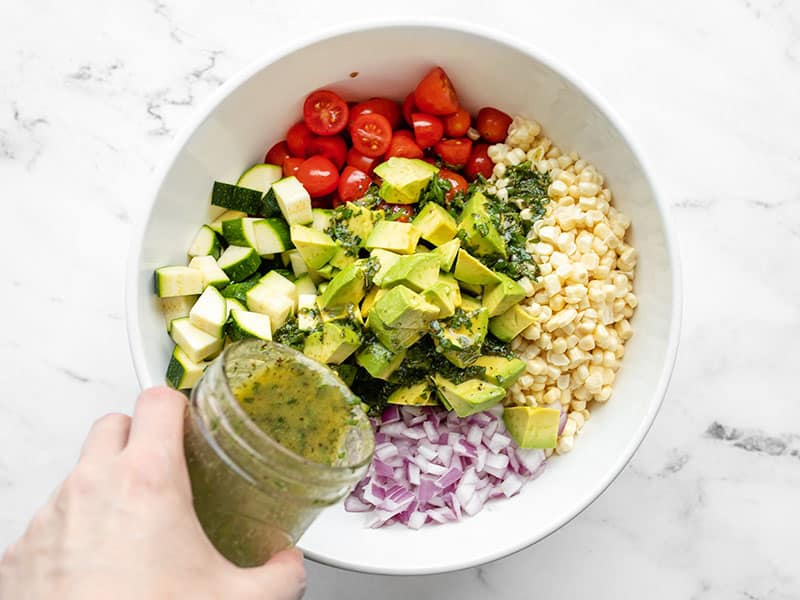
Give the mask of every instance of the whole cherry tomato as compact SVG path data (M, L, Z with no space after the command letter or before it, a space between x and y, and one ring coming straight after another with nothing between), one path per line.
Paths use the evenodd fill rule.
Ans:
M471 118L469 112L460 107L457 111L444 117L443 120L445 135L450 138L456 138L465 136L471 124Z
M347 164L367 173L371 174L374 167L381 162L381 157L370 157L362 154L354 148L351 148L348 152L346 162Z
M264 159L264 163L282 166L285 159L291 157L286 140L282 140L273 145L266 154Z
M340 199L345 202L359 199L363 197L371 183L371 179L368 174L361 170L351 166L346 166L342 172L338 184L338 191Z
M431 115L423 113L413 113L412 118L414 134L417 144L422 148L427 148L432 146L438 142L443 137L444 129L441 119Z
M305 158L308 154L308 146L315 137L314 133L311 131L305 123L301 121L289 128L286 139L288 149L292 156L296 157Z
M282 166L284 176L287 177L292 176L296 176L299 168L305 159L301 158L290 157L285 159Z
M350 125L350 132L354 149L367 156L375 157L383 155L389 147L392 135L392 129L390 123L384 116L376 113L360 114Z
M409 126L413 127L412 114L417 111L416 106L414 102L414 92L411 92L405 99L402 105L402 111L404 119Z
M401 157L415 159L423 158L423 150L416 142L413 136L410 132L403 130L394 132L389 148L386 153L385 158L387 160L392 157Z
M347 144L341 136L321 136L313 139L308 146L308 155L320 155L325 157L332 161L337 169L341 169L345 162L347 154Z
M344 129L348 121L349 110L346 102L337 94L329 90L318 90L309 94L304 103L303 110L304 122L313 133L324 136L335 135Z
M297 179L301 182L311 197L321 197L331 193L337 189L339 174L334 164L328 159L323 156L313 156L303 161L299 167L296 174Z
M414 92L414 101L417 107L423 112L435 115L447 115L455 112L460 108L454 87L444 70L440 67L435 67L418 84Z
M464 173L468 180L472 181L476 179L479 174L486 178L491 177L494 165L488 154L488 144L481 143L474 145L468 160L464 168Z
M467 162L470 156L472 148L472 141L467 138L460 138L458 139L450 139L441 141L435 145L434 150L444 163L456 167L463 167Z
M362 114L376 113L385 117L389 122L392 128L395 129L400 125L401 119L401 108L399 104L392 100L384 98L376 97L360 103L353 107L350 112L350 121L352 122L358 116Z
M508 128L513 119L507 114L493 107L485 107L480 109L476 121L476 128L484 140L489 143L496 143L504 141L507 135Z
M446 195L447 202L451 202L456 193L461 192L466 192L468 188L467 181L460 174L448 169L440 169L437 175L440 178L445 179L450 182L451 188Z

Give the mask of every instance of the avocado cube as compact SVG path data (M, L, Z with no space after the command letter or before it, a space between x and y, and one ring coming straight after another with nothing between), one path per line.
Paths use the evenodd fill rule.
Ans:
M451 286L445 283L436 281L438 282L426 290L422 294L424 299L431 304L439 307L439 313L436 318L439 319L450 317L455 313L455 308Z
M390 268L403 256L394 252L378 248L372 250L369 257L373 257L378 260L379 268L373 277L373 284L380 286L382 283L384 277Z
M340 364L359 348L361 341L359 334L346 325L334 322L328 322L323 324L322 328L312 333L306 338L303 350L305 355L319 362L329 364Z
M484 411L500 402L505 397L506 392L502 387L477 379L471 379L457 385L437 373L434 378L437 393L444 404L454 410L459 417L466 417L476 413Z
M357 304L362 300L366 292L366 277L363 263L356 262L340 272L331 280L323 293L319 297L319 306L324 309L328 307L347 304Z
M362 350L356 356L356 362L362 367L369 372L372 377L379 379L388 380L389 376L399 367L405 357L406 352L405 349L394 353L378 342L373 342L364 346Z
M479 285L493 285L500 281L496 274L477 259L461 248L458 253L454 274L457 280L468 284Z
M445 321L432 321L431 326L432 334L437 351L441 352L451 363L460 368L465 368L474 362L480 355L480 351L488 329L488 312L482 307L475 311L468 313L462 311L453 318Z
M426 381L401 387L392 392L386 401L390 404L413 406L435 406L439 404L433 392L431 384Z
M373 228L374 224L380 217L379 211L373 211L366 207L351 202L347 202L341 214L348 215L344 221L347 228L353 235L358 237L359 241L359 245L363 247Z
M402 284L418 292L430 287L437 282L439 271L439 259L430 253L401 256L385 273L381 281L381 287L387 288Z
M520 406L506 408L503 413L503 420L510 434L518 446L522 448L555 448L557 444L558 433L561 411L555 408Z
M483 379L507 389L520 377L525 370L526 366L525 362L520 359L486 355L478 358L472 365L481 367L485 370Z
M332 257L336 253L338 246L330 236L324 233L303 225L293 224L290 229L290 233L292 241L300 254L307 267L313 269L318 269L326 264Z
M494 273L500 279L499 283L485 287L482 297L483 305L488 309L490 317L495 317L505 312L512 306L526 297L525 291L518 283L502 273Z
M419 159L412 159L400 157L392 157L387 161L375 167L374 171L383 181L378 194L388 203L405 204L412 204L418 202L421 193L439 169L435 166Z
M536 317L532 315L529 311L517 303L504 313L491 319L489 323L489 331L499 339L503 341L509 342L536 321Z
M334 267L341 270L345 269L355 263L358 257L354 254L348 253L347 249L342 246L338 246L330 259L329 264Z
M445 243L451 240L455 237L457 230L457 225L455 219L440 205L433 202L429 202L422 209L412 222L421 232L421 237L427 241L437 246Z
M393 352L397 352L411 345L420 339L426 333L427 323L440 311L437 307L426 302L422 296L402 285L398 285L385 293L376 301L370 310L367 325L373 332L381 343Z
M462 300L461 307L464 311L469 312L475 311L483 307L482 306L480 299L464 294L462 296Z
M456 238L449 241L439 246L433 252L439 257L441 270L446 271L451 271L460 248L460 240Z
M393 251L402 254L413 254L420 237L420 232L413 224L396 221L389 221L383 220L376 223L365 244L366 248L371 250L377 248Z
M459 284L455 279L453 275L448 273L440 273L437 282L445 285L449 288L450 294L454 307L456 308L461 306L462 302L461 290Z
M315 279L317 284L324 280L330 280L340 271L335 267L329 263L318 269L314 269L309 271L310 275Z
M459 226L459 230L464 232L465 246L478 256L483 256L499 254L507 258L507 250L505 240L492 222L487 206L488 202L485 196L480 192L475 192L462 210Z
M367 317L372 307L379 297L387 291L377 286L373 286L369 291L362 302L360 308L361 316Z

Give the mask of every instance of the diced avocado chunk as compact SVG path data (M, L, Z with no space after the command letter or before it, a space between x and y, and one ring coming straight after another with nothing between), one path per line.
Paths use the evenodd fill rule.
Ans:
M476 379L470 379L458 385L440 375L436 374L434 378L437 393L444 404L454 410L458 416L464 417L487 410L501 401L507 393L503 388L488 382Z
M464 294L462 297L461 308L467 312L471 312L479 309L483 306L480 300L469 295Z
M422 238L431 243L438 246L451 240L455 237L457 230L457 225L455 220L445 208L440 205L433 202L428 202L411 222L420 230Z
M555 408L521 406L517 407L506 407L503 413L503 420L510 434L518 446L522 448L555 448L557 444L558 432L561 411Z
M304 346L303 353L307 356L322 363L331 364L338 364L342 362L358 349L361 342L359 334L346 325L335 322L329 322L323 324L319 330L312 333L307 337Z
M357 262L338 273L331 281L319 298L319 304L321 308L325 308L338 305L351 304L357 304L364 298L366 291L366 277L364 263Z
M386 272L381 279L381 287L391 287L402 284L417 292L429 288L437 282L439 271L439 262L437 257L430 253L401 256Z
M530 325L536 321L536 317L517 303L504 313L491 319L489 323L489 331L499 339L508 342L512 340Z
M338 269L345 269L355 263L358 257L352 253L348 252L346 248L342 246L338 246L330 259L329 264Z
M315 278L318 284L323 280L330 280L337 274L339 270L329 262L329 263L322 267L318 269L312 270L310 272L311 276Z
M403 256L394 252L377 248L370 251L370 256L378 260L379 268L373 277L373 282L379 286L382 284L383 278L390 268Z
M398 285L385 293L376 301L369 312L367 325L373 332L381 343L393 352L397 352L408 347L420 339L426 332L427 323L439 312L437 307L426 302L422 296L402 285Z
M290 229L291 238L295 246L299 252L308 268L313 269L318 269L326 264L336 252L338 246L330 236L324 233L303 225L293 224Z
M507 389L520 377L525 370L526 365L523 360L516 358L509 358L498 356L490 356L486 355L478 358L472 365L482 367L485 369L484 379L495 384Z
M414 384L408 385L398 388L388 396L387 402L391 404L413 406L435 406L439 404L437 400L431 385L428 381L425 381Z
M492 222L487 207L488 199L480 192L475 192L465 205L462 211L458 230L464 232L465 245L470 251L479 256L498 254L507 257L506 242Z
M457 280L461 281L468 284L481 285L490 285L498 283L499 279L496 274L477 259L461 248L458 253L454 274Z
M362 367L368 371L372 377L385 380L399 367L405 357L405 349L394 353L378 342L373 342L364 346L356 356L356 362Z
M483 290L483 286L482 286L461 281L460 286L464 292L479 299L481 295Z
M457 367L464 368L475 362L480 355L480 351L487 332L488 324L488 312L482 307L470 313L459 310L453 318L443 321L436 320L431 323L432 336L437 349L446 358Z
M448 273L440 273L438 279L438 283L442 283L448 286L449 288L454 307L458 307L462 305L462 298L460 286L452 274Z
M435 166L419 159L412 159L400 157L392 157L387 161L375 167L374 171L383 181L378 194L387 202L401 204L412 204L418 202L421 193L439 169Z
M369 291L362 302L360 308L361 315L366 318L375 302L384 294L385 294L387 290L374 285Z
M341 214L349 216L344 220L347 228L353 235L358 237L360 246L363 247L367 239L371 233L375 223L379 217L379 213L363 206L349 202L347 202Z
M446 283L437 280L435 284L423 292L423 296L425 300L439 308L439 313L436 318L439 319L450 317L455 313L455 305L451 286Z
M440 268L444 271L451 271L455 262L460 246L460 240L456 238L441 245L433 251L438 257L440 261Z
M507 276L501 273L494 273L500 279L499 283L485 287L482 297L483 304L489 312L489 317L495 317L507 311L510 307L519 302L526 297L525 290L516 282Z
M365 248L370 249L379 248L396 252L400 254L413 254L420 237L420 232L413 224L396 221L388 221L384 220L376 223L372 231L366 241Z

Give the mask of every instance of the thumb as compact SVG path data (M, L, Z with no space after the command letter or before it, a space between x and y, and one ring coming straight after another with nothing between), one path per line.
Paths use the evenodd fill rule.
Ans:
M294 547L277 553L263 566L241 570L241 575L246 581L247 587L257 592L252 597L266 600L299 600L304 594L306 587L306 575L303 562L303 553Z

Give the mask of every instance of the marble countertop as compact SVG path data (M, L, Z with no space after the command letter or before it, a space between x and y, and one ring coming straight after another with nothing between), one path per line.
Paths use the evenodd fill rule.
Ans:
M549 2L492 4L481 0L412 1L402 3L402 15L456 16L483 23L536 43L605 95L637 136L670 201L684 263L685 307L681 349L669 393L656 424L629 467L600 499L565 528L530 549L491 565L454 574L414 578L363 576L309 563L309 598L392 599L669 598L777 600L800 597L800 393L797 379L800 331L800 143L800 4L786 0ZM91 421L110 410L129 410L138 389L129 358L124 322L123 279L132 224L144 213L150 176L171 140L203 98L257 54L329 24L332 10L340 22L389 15L380 3L360 1L332 5L315 0L279 5L257 1L79 0L68 2L9 0L0 11L0 184L7 258L2 273L3 332L0 345L0 548L19 535L31 514L72 465Z

